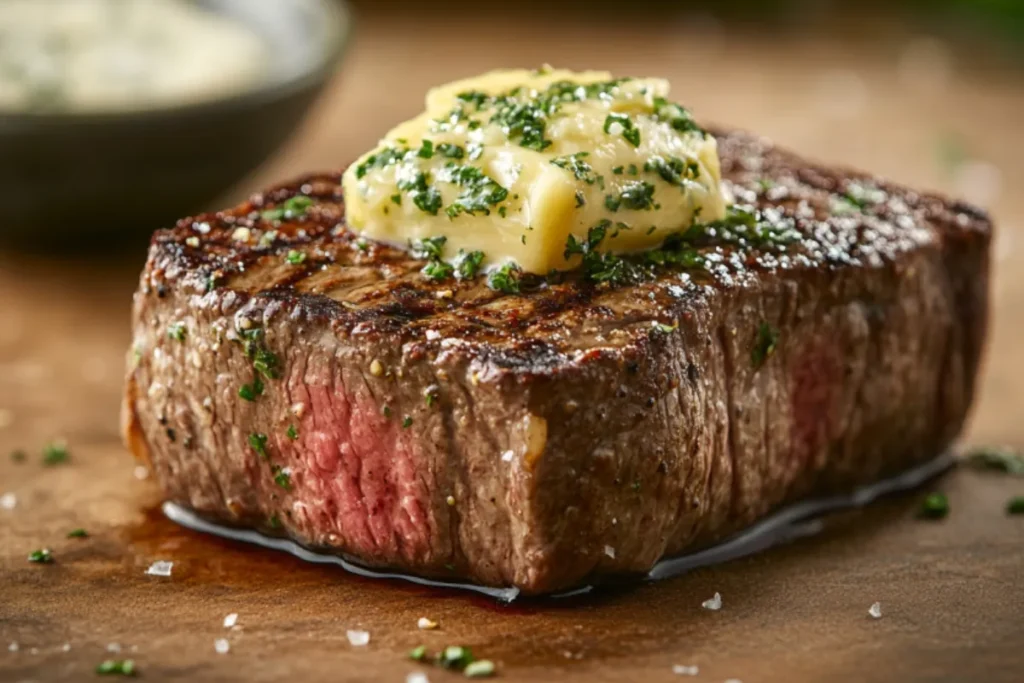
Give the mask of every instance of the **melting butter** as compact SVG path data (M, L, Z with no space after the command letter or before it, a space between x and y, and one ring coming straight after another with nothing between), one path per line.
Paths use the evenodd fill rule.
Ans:
M477 251L476 260L485 265L513 262L524 271L540 274L575 266L581 257L566 245L585 243L595 226L603 236L596 249L621 253L651 249L697 221L715 221L725 216L716 140L699 128L685 109L667 100L669 86L663 79L615 79L607 72L575 72L545 69L497 71L435 88L426 95L426 112L390 131L377 148L362 156L343 176L349 226L369 238L403 245L444 236L440 257L451 260Z

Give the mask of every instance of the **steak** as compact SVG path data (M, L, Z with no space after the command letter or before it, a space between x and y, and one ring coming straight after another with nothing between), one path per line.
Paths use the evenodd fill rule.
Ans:
M712 236L697 244L700 264L666 269L631 284L593 283L577 272L546 280L525 278L517 295L493 291L484 279L433 281L419 273L425 262L401 249L360 239L346 227L339 173L311 176L255 196L235 209L186 219L154 235L136 298L124 411L126 443L151 469L167 498L210 520L292 538L306 546L345 556L365 566L546 594L604 576L643 573L661 558L719 542L782 506L812 496L843 492L930 460L957 438L971 403L987 323L990 220L975 207L899 187L861 173L823 169L746 133L718 132L725 184L738 201L795 230L799 238L785 246ZM299 194L313 200L301 216L280 209Z

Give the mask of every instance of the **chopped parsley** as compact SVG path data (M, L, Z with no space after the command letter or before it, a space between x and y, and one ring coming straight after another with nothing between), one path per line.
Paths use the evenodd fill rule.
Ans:
M401 207L402 201L402 197L400 193L397 193L390 196L391 202Z
M286 259L287 262L292 265L298 265L304 262L307 258L307 254L293 249L287 252Z
M290 474L287 469L275 465L272 468L272 472L274 476L274 481L277 485L286 490L291 490L291 481Z
M386 418L390 418L392 412L390 408L387 404L386 404L382 406L381 411L382 415Z
M612 168L612 173L616 175L620 175L623 174L624 170L625 167L621 165Z
M437 152L444 157L452 159L462 159L465 155L465 149L457 145L449 143L442 143L437 146Z
M596 182L597 177L589 163L583 160L590 154L584 151L570 155L552 158L551 163L554 165L571 172L575 178L589 184Z
M411 660L418 661L422 661L426 659L427 649L425 645L421 645L414 648L410 651L408 656Z
M607 134L611 134L613 126L620 126L622 137L635 147L639 146L641 139L641 133L632 120L628 115L612 112L606 118L603 127L603 131Z
M414 170L409 177L401 177L397 183L398 189L407 192L412 199L415 206L424 212L436 216L442 205L442 200L439 190L429 185L427 176L423 171Z
M755 343L750 355L754 369L759 369L772 354L776 351L779 337L779 331L771 326L766 322L762 322L758 328Z
M77 528L67 533L67 538L84 538L88 537L87 531L83 528Z
M314 205L314 200L308 196L298 195L287 200L277 207L261 212L261 218L268 221L295 220L303 218L310 207Z
M586 202L584 194L581 190L577 190L575 193L576 208L579 208L585 205Z
M32 563L49 564L53 563L54 561L51 550L47 548L43 548L34 551L28 555L28 561Z
M520 290L519 280L521 272L521 268L515 262L507 262L491 273L488 277L488 286L492 289L507 294L518 294Z
M684 185L686 180L695 180L699 177L700 171L699 164L694 160L685 161L677 157L671 156L667 157L653 156L644 164L644 171L657 173L661 178L670 184L678 186Z
M493 676L495 672L495 664L490 660L476 660L466 665L463 671L464 676L468 678L480 678Z
M288 439L293 441L298 439L299 435L298 431L294 424L290 424L286 432L286 435Z
M447 646L438 656L438 663L442 668L449 669L462 670L475 660L470 649L462 646Z
M481 170L474 166L450 163L445 167L443 179L462 187L463 191L446 210L448 216L453 218L463 213L489 215L491 206L497 205L506 199L508 195L508 190L500 185Z
M370 170L377 169L381 169L391 165L397 164L403 157L407 150L391 147L387 147L371 155L361 164L356 167L355 175L358 179L362 179Z
M169 325L167 329L167 337L179 342L183 342L186 337L186 325L182 322L177 322Z
M1024 515L1024 496L1016 496L1007 501L1006 512L1010 515Z
M247 401L252 402L256 400L264 391L264 386L259 377L254 377L252 384L245 384L240 387L238 393L239 397Z
M413 254L418 258L440 259L443 255L444 246L447 241L447 237L443 236L415 239L411 245Z
M574 255L582 255L582 269L586 279L599 283L604 282L621 283L635 279L637 275L636 268L633 263L614 254L597 250L598 246L603 242L612 223L606 218L588 230L586 241L576 239L574 235L570 234L567 239L563 256L567 259Z
M421 270L423 275L432 280L444 280L451 276L455 269L451 264L441 260L430 260Z
M402 428L405 429L409 428L412 425L413 421L412 417L407 415L403 419L402 424Z
M434 153L434 146L432 141L428 139L424 139L420 148L417 153L420 158L429 159L433 157Z
M923 501L919 510L918 516L923 519L928 519L935 520L945 518L949 512L949 505L947 496L943 493L930 493Z
M132 677L137 675L138 671L132 659L124 660L106 660L96 667L95 672L99 675L115 675Z
M45 466L52 466L66 463L70 456L67 444L62 441L54 441L44 446L42 456L42 461Z
M628 209L637 210L649 210L654 206L653 197L655 186L644 181L631 181L624 186L619 196L619 200L622 206Z
M251 433L248 437L248 441L249 445L261 458L265 460L269 459L269 454L267 448L268 436L263 433Z
M479 271L485 255L483 251L475 251L467 252L460 250L455 262L455 267L457 275L459 279L471 279L475 277Z
M655 97L653 101L655 113L655 117L660 121L667 123L675 130L679 132L697 132L703 134L702 130L696 123L689 112L679 105L668 101L661 97Z
M268 379L277 379L279 375L278 367L279 363L278 357L273 353L264 348L260 348L255 352L255 356L253 360L253 366L256 371Z
M268 522L269 527L273 529L279 529L283 526L278 515L274 514L269 517Z

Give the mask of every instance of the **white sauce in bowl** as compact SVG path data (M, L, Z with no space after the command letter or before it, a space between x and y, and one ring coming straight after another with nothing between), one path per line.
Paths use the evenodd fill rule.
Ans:
M5 0L0 3L0 112L91 112L141 109L188 103L234 94L261 80L269 65L269 47L258 34L238 20L212 12L185 0Z

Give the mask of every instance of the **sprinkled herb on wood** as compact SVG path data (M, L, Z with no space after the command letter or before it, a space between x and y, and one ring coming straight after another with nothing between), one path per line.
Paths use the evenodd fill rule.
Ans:
M181 342L185 341L186 335L186 327L184 323L180 322L169 324L167 331L168 338Z
M291 198L282 203L281 206L266 210L261 213L261 219L268 221L295 220L305 217L307 210L315 203L312 199L306 196L299 195Z
M136 676L138 672L133 660L128 659L126 660L106 660L97 666L95 670L97 674L102 675Z
M302 263L306 260L307 256L304 252L302 252L292 249L287 252L286 256L286 260L289 264L294 265L298 265Z
M248 437L248 441L249 445L261 458L265 460L269 458L267 447L268 436L263 433L251 433Z
M290 424L286 432L286 436L291 440L297 440L299 435L297 430L294 424Z
M52 466L66 463L69 459L70 455L68 449L67 444L62 441L55 441L46 445L43 450L42 461L45 466Z
M949 505L947 497L944 493L939 493L935 492L928 495L923 501L918 516L923 519L938 520L946 517L949 512Z
M67 538L85 538L89 536L86 530L82 528L76 528L71 531L67 534Z
M1006 508L1007 515L1024 515L1024 496L1015 496L1008 501Z
M43 548L31 552L28 556L28 561L32 563L49 564L53 563L54 561L51 550L47 548Z

